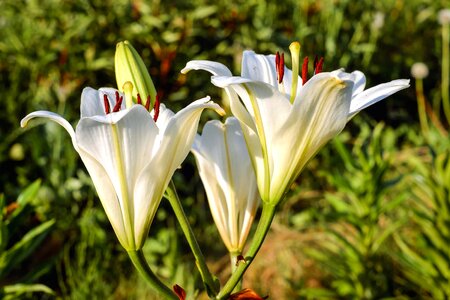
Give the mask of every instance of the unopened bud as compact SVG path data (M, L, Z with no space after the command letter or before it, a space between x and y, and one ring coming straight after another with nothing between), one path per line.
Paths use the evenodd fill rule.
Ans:
M438 13L438 20L441 25L450 24L450 9L448 8L444 9L441 9Z
M134 103L137 103L137 94L140 94L140 98L146 99L149 95L152 103L153 104L155 102L156 92L153 82L142 59L132 45L128 41L118 42L116 47L115 60L115 71L117 84L118 88L121 92L125 92L127 82L131 83L133 88L132 91L132 99L131 101L127 99L126 106L128 107Z
M418 63L414 63L411 68L411 74L414 78L419 79L423 79L427 77L429 73L429 69L428 69L427 65L421 62L416 62Z

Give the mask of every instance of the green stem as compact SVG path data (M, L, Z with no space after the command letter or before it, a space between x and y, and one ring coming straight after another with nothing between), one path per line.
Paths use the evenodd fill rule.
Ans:
M167 287L164 283L160 281L152 271L148 265L143 253L142 250L131 250L127 252L129 256L134 265L141 275L152 288L164 297L164 299L176 300L180 299L172 291L172 290Z
M416 93L418 106L419 122L420 120L421 129L423 134L427 134L429 130L426 112L425 99L423 91L423 83L422 79L416 79Z
M450 66L450 60L449 39L450 31L449 24L443 24L442 31L442 72L442 82L441 86L443 106L444 113L447 120L448 124L450 124L450 109L449 88Z
M242 253L239 251L235 251L237 252L232 252L228 253L230 254L231 274L232 274L235 272L239 264L244 262L238 262L238 258ZM233 291L236 292L240 291L242 288L242 284L243 278L241 278L237 284Z
M254 259L262 244L269 230L276 211L276 206L268 204L264 204L262 210L261 217L256 230L251 244L245 256L245 262L240 263L227 282L215 299L221 300L228 299L228 297L239 282L247 268L248 268Z
M205 259L203 255L184 211L178 196L176 192L175 186L172 180L171 181L168 188L167 188L165 196L169 201L175 214L177 219L196 260L196 264L206 288L209 296L214 297L217 295L219 288L219 282L214 279L206 264Z

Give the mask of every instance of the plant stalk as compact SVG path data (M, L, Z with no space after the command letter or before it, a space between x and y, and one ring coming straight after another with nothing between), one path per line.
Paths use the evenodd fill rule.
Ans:
M173 300L179 300L178 296L172 292L172 290L167 287L164 283L160 281L158 277L153 273L148 264L141 249L139 250L131 250L127 252L130 258L134 265L141 275L151 287L166 299Z
M215 297L217 294L220 287L219 282L213 278L212 274L209 270L204 257L199 246L180 201L178 196L176 192L175 186L172 179L166 191L165 196L169 201L171 205L176 217L190 247L196 260L196 264L206 288L207 292L210 297Z
M254 259L262 244L269 230L276 211L276 205L264 204L263 205L260 221L259 222L250 246L245 256L245 262L241 262L234 271L233 273L216 298L216 299L221 300L227 299L241 279L244 273L250 265Z

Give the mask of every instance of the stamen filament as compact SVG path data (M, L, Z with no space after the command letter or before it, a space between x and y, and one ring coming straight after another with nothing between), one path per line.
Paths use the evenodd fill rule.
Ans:
M292 42L289 47L291 53L292 65L292 80L291 91L290 102L293 104L297 93L298 82L299 70L299 64L300 44L297 42Z
M110 112L110 106L109 102L108 97L105 93L103 96L105 110L105 114L109 114Z

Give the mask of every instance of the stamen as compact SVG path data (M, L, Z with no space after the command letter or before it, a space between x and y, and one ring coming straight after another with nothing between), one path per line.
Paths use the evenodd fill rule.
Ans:
M105 93L103 99L104 100L105 114L109 114L110 112L110 106L109 102L108 97Z
M291 91L290 102L293 103L297 94L298 81L299 73L300 45L298 42L292 42L289 47L291 53L292 65L292 82Z
M318 61L318 57L316 54L314 60L313 64L313 68L314 72L315 72Z
M307 80L308 66L308 61L309 61L308 57L305 57L303 62L302 69L302 85L303 85L307 82L308 78Z
M275 59L276 65L277 79L279 84L281 84L283 80L284 74L284 53L281 54L277 51Z
M323 68L324 59L325 58L321 57L314 69L315 69L315 74L317 74L321 73Z
M113 109L113 112L118 112L120 110L123 100L123 96L120 96L117 100L115 105ZM117 95L118 97L118 92Z
M147 110L148 112L150 108L151 100L150 95L148 95L146 100L145 107Z
M160 98L158 94L156 96L155 104L153 108L154 112L154 114L153 118L154 122L156 122L158 118L160 110ZM147 99L150 99L150 95L149 98Z
M143 105L142 104L142 100L139 93L137 95L137 104Z

